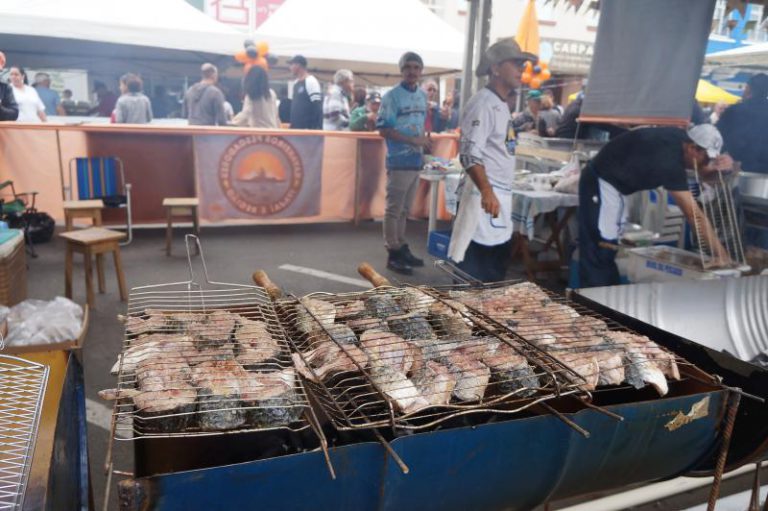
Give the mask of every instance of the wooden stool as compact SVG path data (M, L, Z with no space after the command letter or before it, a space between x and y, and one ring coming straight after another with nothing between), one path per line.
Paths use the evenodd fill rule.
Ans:
M104 207L103 201L100 199L93 200L64 201L63 205L65 216L65 231L73 231L73 220L76 218L91 218L92 222L92 226L102 226L102 216L101 212Z
M65 297L72 298L72 290L73 252L83 253L84 257L85 279L86 284L87 302L90 307L94 307L94 296L92 278L92 255L96 257L96 262L99 290L100 294L105 292L105 281L102 254L112 252L116 271L121 300L125 301L127 297L126 287L120 253L119 242L125 238L126 234L99 227L85 229L62 233L59 235L67 241L65 265Z
M171 256L171 250L173 231L173 221L174 217L185 216L192 216L193 229L194 235L199 235L199 230L198 217L197 213L199 204L199 199L195 198L165 198L162 204L166 211L167 222L166 237L166 255Z

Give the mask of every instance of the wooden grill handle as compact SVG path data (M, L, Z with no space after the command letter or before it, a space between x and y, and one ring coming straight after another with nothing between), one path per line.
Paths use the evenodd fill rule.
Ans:
M264 288L270 297L274 300L276 300L282 297L282 290L275 284L271 280L267 273L263 270L256 270L252 275L252 280L258 285Z
M375 287L387 286L391 286L391 282L385 277L380 274L367 262L362 262L358 267L358 273L371 283Z

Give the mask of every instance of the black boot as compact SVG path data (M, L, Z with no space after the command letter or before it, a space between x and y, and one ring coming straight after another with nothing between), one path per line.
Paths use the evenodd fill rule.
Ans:
M404 244L401 248L403 255L403 259L409 264L413 267L424 267L424 261L413 254L410 250L407 244Z
M411 275L413 272L413 267L408 263L404 257L402 248L395 250L388 250L389 254L387 264L388 269L397 273L407 275Z

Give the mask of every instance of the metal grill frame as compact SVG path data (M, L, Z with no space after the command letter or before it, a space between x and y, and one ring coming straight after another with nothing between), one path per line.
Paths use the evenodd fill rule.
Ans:
M41 411L49 374L50 367L10 355L0 355L0 510L14 510L23 508L24 497L30 472L39 425Z
M386 405L387 419L373 420L362 412L360 419L356 419L348 412L350 404L353 412L370 403L358 403L340 400L330 388L317 377L315 382L305 380L307 386L317 398L336 428L343 430L367 429L381 427L405 430L421 430L431 428L453 418L469 414L484 413L513 414L562 396L584 394L578 387L579 383L572 381L559 381L552 370L570 372L572 380L581 380L580 376L564 365L529 344L523 345L536 351L536 358L520 352L521 345L515 344L521 340L507 331L494 328L488 323L458 310L441 296L425 293L426 295L458 312L476 328L483 332L482 336L507 345L525 358L528 363L550 375L555 387L549 394L527 398L516 396L519 391L511 392L491 400L472 404L433 405L408 414L397 411L391 400L373 381L368 371L359 365L340 342L336 340L319 319L294 296L277 302L278 314L285 323L293 323L287 311L301 306L303 313L313 318L323 333L341 348L345 356L355 363L360 373L361 385L369 385L380 398L378 405ZM403 288L389 286L359 292L334 294L330 293L313 293L303 297L320 299L331 303L358 300L373 296L403 293ZM288 337L295 350L305 363L302 334L293 327L289 327ZM434 413L436 418L427 422L415 424L420 419L425 420L434 409L447 409L452 411ZM342 398L351 387L340 386ZM522 406L510 406L517 401L523 401ZM423 288L413 286L418 290L424 292ZM309 369L313 371L310 365L306 364Z

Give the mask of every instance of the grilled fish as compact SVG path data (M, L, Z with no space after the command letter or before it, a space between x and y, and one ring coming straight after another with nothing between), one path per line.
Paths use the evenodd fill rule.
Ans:
M117 361L110 370L111 374L117 374L120 369L120 361L122 357L122 370L124 374L130 373L134 372L138 363L144 360L151 359L161 359L167 356L173 357L178 356L186 359L197 354L195 346L190 337L186 336L158 334L146 337L161 336L151 340L145 340L128 348L119 356Z
M448 405L450 401L457 382L456 376L445 366L435 361L427 361L420 370L416 370L412 380L421 396L432 406Z
M425 317L418 313L407 313L407 314L388 316L387 323L390 331L398 335L407 340L416 339L428 339L436 337L434 332Z
M470 337L472 333L472 328L471 323L464 317L460 311L467 309L461 303L450 301L456 307L452 307L445 303L439 302L433 303L429 310L431 320L436 329L442 335L446 335L460 339Z
M322 300L308 297L300 298L300 304L296 308L296 327L301 333L310 334L320 330L320 325L327 326L334 324L336 313L336 309L333 304Z
M375 365L379 366L386 365L392 368L394 371L406 374L411 370L417 356L416 347L406 341L394 333L377 330L368 330L361 335L360 346L365 353L369 356L371 365Z
M365 306L369 314L375 317L382 318L393 315L401 315L405 312L397 302L394 297L386 294L375 294L365 298Z
M400 304L404 310L411 313L415 313L423 315L427 314L432 304L436 302L436 299L417 288L407 287L402 290L402 294L400 298Z
M407 378L405 374L395 370L391 366L385 365L372 366L370 372L371 382L392 401L399 410L406 414L416 412L430 405L429 401L421 395L411 380Z
M460 401L476 401L482 399L490 379L490 370L486 365L472 357L464 354L459 349L445 356L445 360L450 371L456 378L456 384L453 391L453 396Z
M344 372L356 372L363 368L367 367L369 362L368 357L363 351L353 345L347 345L343 348L329 341L325 341L317 344L315 348L303 354L293 353L292 358L297 371L308 380L318 383L325 380L333 375Z

